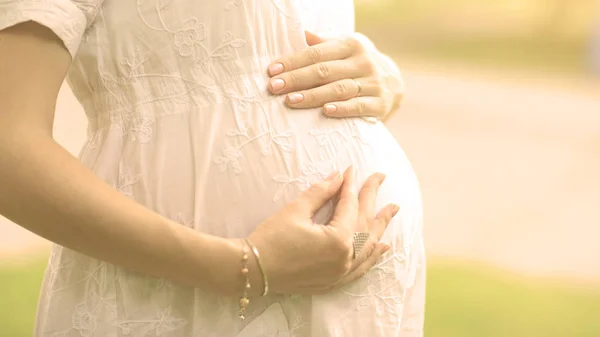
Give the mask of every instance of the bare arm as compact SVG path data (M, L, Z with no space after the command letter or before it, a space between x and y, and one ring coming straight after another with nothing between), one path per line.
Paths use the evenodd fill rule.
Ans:
M70 63L70 55L61 41L48 29L35 23L28 22L0 31L0 213L27 229L58 244L98 259L149 275L166 278L179 283L227 295L242 293L245 279L241 270L242 247L240 242L199 233L171 221L139 205L103 182L52 139L52 125L57 95ZM260 250L269 279L270 288L277 293L318 293L336 286L342 286L358 278L375 265L386 249L379 241L391 219L398 211L398 206L388 205L374 216L374 210L363 216L360 205L375 205L377 190L383 181L383 174L374 174L365 181L358 199L352 192L354 172L350 167L344 175L334 174L327 179L314 184L286 206L259 224L251 235ZM312 220L315 213L339 191L341 196L337 203L334 217L327 226L315 226ZM370 231L370 242L353 260L351 236L360 228ZM251 295L261 294L263 278L254 258L248 262L252 286L250 290Z
M61 41L48 29L29 21L0 32L0 213L25 228L56 243L104 261L154 276L167 278L180 283L230 295L243 287L239 272L240 248L232 241L202 234L175 223L139 205L103 182L52 139L52 126L57 95L70 63L71 58Z

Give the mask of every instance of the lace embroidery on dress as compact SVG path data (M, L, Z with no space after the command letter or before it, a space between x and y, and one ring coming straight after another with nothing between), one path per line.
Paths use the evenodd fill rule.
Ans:
M244 0L230 0L226 2L225 7L224 7L226 11L232 10L231 9L235 6L237 6L238 7L242 5Z
M231 130L226 133L226 137L233 137L240 138L243 140L238 146L227 146L222 151L222 155L214 159L214 163L218 165L221 172L225 172L228 168L236 174L242 174L242 167L239 161L243 156L242 149L254 142L263 140L261 153L265 156L270 155L273 144L277 146L282 150L286 152L290 152L294 149L288 139L295 134L288 130L281 132L276 132L271 126L270 118L262 108L261 109L265 118L261 129L262 131L257 131L251 136L249 132L253 127L241 122L237 130Z
M117 76L101 71L100 77L104 88L118 103L121 113L117 121L110 122L123 127L123 133L133 142L148 143L152 137L155 116L149 110L140 108L146 104L161 101L172 100L182 103L191 103L187 97L195 91L222 96L232 99L246 100L247 98L223 91L217 85L214 79L219 78L212 68L214 62L221 62L234 60L237 56L231 51L246 46L246 40L235 38L231 32L225 32L222 41L214 48L210 49L205 42L206 38L206 29L204 24L194 17L186 20L177 28L170 28L163 16L162 10L167 6L157 6L156 14L159 19L160 26L151 25L141 11L138 4L138 14L144 24L155 31L171 34L173 46L182 58L193 58L194 70L203 73L187 78L180 75L155 73L151 74L142 72L141 68L149 61L153 51L142 52L140 48L136 47L132 56L123 58L121 62L121 75ZM133 85L152 79L156 80L177 81L178 85L185 84L186 88L173 92L167 91L161 95L157 96L148 95L136 98L135 102L128 98L129 93L134 92Z
M360 311L374 309L378 316L385 314L390 315L390 317L401 317L402 313L397 310L401 310L404 299L404 291L402 281L396 278L395 273L397 272L393 264L399 264L404 267L407 258L403 251L399 251L392 254L385 254L376 266L370 271L360 280L355 283L344 288L342 292L348 296L357 298L355 310ZM358 292L352 291L352 289L362 289ZM398 291L399 288L403 290Z
M173 316L172 307L170 306L162 310L158 310L154 319L140 320L123 320L118 322L117 325L122 335L127 336L131 335L135 326L140 326L142 327L134 331L143 331L141 336L146 336L150 333L156 336L160 336L167 332L174 331L188 324L187 320Z
M214 18L205 16L199 9L214 10L226 20L243 20L247 7L255 4L245 0L191 3L157 0L139 0L129 3L109 2L100 9L101 0L0 0L0 23L29 17L18 11L3 12L4 8L36 9L35 17L49 18L48 13L55 15L53 24L71 52L76 51L81 39L85 44L73 64L71 76L78 96L86 106L90 119L89 139L81 154L82 158L102 175L109 171L109 183L128 198L143 197L164 187L145 180L160 174L154 165L160 158L165 140L177 125L162 117L187 118L176 114L196 113L210 122L211 114L224 112L233 122L209 136L215 147L195 148L191 162L206 156L209 161L201 163L211 174L204 176L198 171L198 181L228 175L220 180L245 183L244 177L230 178L250 171L250 160L275 161L284 156L285 163L271 166L263 184L270 184L260 206L271 212L270 200L281 202L370 150L362 146L375 139L360 120L347 120L329 129L324 122L321 128L300 131L276 120L270 109L284 105L257 86L254 70L256 58L266 56L253 54L254 44L287 43L281 36L265 38L245 33L235 24L218 27L212 24ZM182 287L164 279L130 274L125 270L66 249L55 248L51 257L39 315L41 336L65 337L122 336L137 337L156 336L180 336L194 329L194 336L236 336L239 326L234 324L237 301ZM335 294L341 303L350 303L324 326L312 319L308 297L296 296L268 297L267 302L274 300L293 308L281 321L287 326L274 330L266 330L260 337L304 337L307 330L326 328L337 337L344 334L343 327L335 326L336 321L355 316L356 311L373 318L386 312L394 316L375 320L377 324L389 319L400 319L404 297L403 286L410 286L411 279L405 284L392 274L402 272L403 252L385 255L384 260L355 287L348 287ZM165 215L181 225L202 231L232 224L224 230L229 235L243 235L249 217L261 211L247 210L239 203L240 211L199 220L201 211L215 205L213 214L222 206L218 202L180 206L160 200L156 209L175 209L174 213ZM268 20L286 19L292 30L304 30L297 8L301 3L294 0L261 0ZM90 23L99 11L99 20L81 37L83 17L63 10L80 8ZM128 34L124 27L140 31L139 39L122 38L119 34ZM127 166L120 162L116 168L112 158L132 153ZM104 122L108 130L98 130L99 122ZM255 311L258 318L266 308ZM197 137L198 144L209 138ZM227 174L214 174L215 169ZM316 16L320 6L314 6Z
M124 168L119 175L118 180L116 187L117 190L126 196L132 199L134 198L133 193L133 186L139 182L142 178L142 174L133 174L131 168Z
M292 184L297 184L300 190L304 190L310 187L310 185L326 177L337 169L333 159L324 161L309 165L301 170L301 174L297 176L292 177L282 174L274 176L272 180L282 185L277 190L273 198L274 203L275 202L281 199L287 187Z

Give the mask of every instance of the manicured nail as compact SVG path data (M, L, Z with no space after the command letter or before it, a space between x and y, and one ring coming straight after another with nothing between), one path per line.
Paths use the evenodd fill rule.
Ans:
M336 171L334 172L327 177L326 180L332 181L339 177L340 176L340 172L338 171Z
M282 71L283 73L283 65L280 63L274 63L276 64L272 64L268 67L268 71L271 76L274 76L280 74Z
M303 95L299 93L292 93L294 94L289 94L288 97L289 102L294 104L297 103L302 102L304 99L304 95Z
M274 91L278 91L284 88L285 84L284 80L280 79L274 79L270 81L270 83L271 89Z
M400 206L396 205L395 204L393 208L392 212L393 210L393 215L395 216L399 211L400 210Z
M337 110L337 106L330 104L328 104L324 106L325 115L326 114L332 114L336 112Z

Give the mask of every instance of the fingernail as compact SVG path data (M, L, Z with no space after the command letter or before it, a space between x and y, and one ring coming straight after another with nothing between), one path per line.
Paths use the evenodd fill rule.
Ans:
M340 172L338 171L336 171L334 172L327 177L326 180L331 181L335 180L340 176Z
M394 216L399 212L400 208L400 206L396 205L394 205L393 210L393 214Z
M384 244L383 253L386 253L391 247L390 245L386 244Z
M283 73L283 65L280 63L274 63L276 64L272 64L268 67L268 71L271 76L274 76L280 74L282 71Z
M337 106L330 104L328 104L324 106L325 115L326 114L332 114L336 112L337 110Z
M274 79L270 81L270 83L271 89L274 91L278 91L284 88L285 84L284 80L280 79Z
M379 173L380 180L380 184L384 182L383 181L386 179L386 175L383 173Z
M298 103L303 101L304 99L304 95L298 93L288 94L288 99L290 103Z

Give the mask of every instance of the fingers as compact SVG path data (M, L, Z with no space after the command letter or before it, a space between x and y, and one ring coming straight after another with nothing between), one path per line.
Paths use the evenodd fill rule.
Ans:
M353 79L350 78L337 81L310 89L291 93L286 96L286 101L287 105L293 108L312 108L324 106L326 103L342 101L348 100L360 96L369 96L378 97L383 90L377 81L366 78L359 78Z
M340 118L351 117L382 117L386 114L387 110L382 99L378 97L359 97L351 99L345 101L328 103L324 107L324 114L330 117Z
M286 94L291 92L313 88L343 79L359 77L363 75L359 68L352 67L350 62L343 60L333 60L309 65L299 69L287 72L272 78L269 83L268 89L273 94Z
M355 227L357 223L357 218L358 200L353 190L355 181L355 171L353 166L351 166L344 172L343 185L340 192L339 200L336 206L330 225L336 227L347 229L349 233L355 232Z
M309 46L312 46L321 43L325 42L326 40L315 34L309 31L305 31L305 35L306 41Z
M390 249L389 245L381 243L376 245L372 252L367 256L363 263L359 264L355 269L348 273L342 282L337 286L339 287L345 285L358 279L362 277L376 265L384 253Z
M375 218L371 222L370 234L375 237L377 242L379 242L385 232L393 217L399 212L400 208L398 205L393 204L389 204L381 210L379 212Z
M367 220L373 219L375 217L376 207L376 200L379 188L385 179L385 175L381 173L375 173L368 178L363 185L358 195L359 211L360 216Z
M268 68L268 72L270 76L274 76L311 65L322 62L345 59L353 55L352 45L341 40L328 40L321 43L315 44L297 53L283 57L273 62ZM310 38L312 43L318 42L319 40Z
M300 194L300 196L291 204L299 211L304 212L305 215L311 217L339 191L343 183L345 184L343 176L338 172L334 172L324 180L311 185L307 190Z
M364 245L363 247L356 258L357 259L353 259L351 268L350 269L349 273L355 269L359 266L366 262L367 259L372 255L376 248L378 244L378 241L372 236L371 236Z

